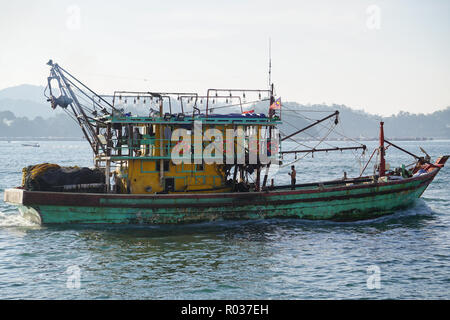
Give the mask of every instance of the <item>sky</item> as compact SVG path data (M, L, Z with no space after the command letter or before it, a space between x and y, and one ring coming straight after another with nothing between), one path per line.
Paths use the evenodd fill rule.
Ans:
M47 61L51 58L99 93L108 94L115 90L174 91L193 91L205 95L208 88L238 88L267 89L268 82L269 38L271 43L272 77L277 94L284 101L293 101L303 104L342 104L374 114L388 116L403 111L414 113L430 113L450 106L450 1L444 0L423 1L413 0L367 1L363 0L269 1L262 0L156 1L84 1L70 0L10 1L0 0L0 89L21 84L45 85L48 74Z

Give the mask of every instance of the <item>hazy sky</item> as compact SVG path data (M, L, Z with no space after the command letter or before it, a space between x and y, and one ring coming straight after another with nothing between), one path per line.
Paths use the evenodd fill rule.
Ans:
M100 93L110 93L115 90L178 90L206 93L206 88L267 88L268 38L272 39L272 73L278 95L285 101L295 101L301 103L335 103L383 115L390 115L401 110L427 113L450 106L450 0L364 1L327 0L323 1L234 1L170 1L76 1L41 1L0 0L0 88L26 83L44 85L49 71L45 64L50 57Z

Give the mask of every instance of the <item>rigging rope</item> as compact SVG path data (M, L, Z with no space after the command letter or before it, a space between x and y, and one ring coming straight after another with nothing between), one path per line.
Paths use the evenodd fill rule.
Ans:
M289 163L285 165L281 165L280 168L283 168L287 166L297 162L301 159L305 158L308 154L313 153L313 151L309 151L311 152L308 152L299 158L290 163ZM330 127L330 129L326 135L315 145L313 149L314 149L324 141L333 130L333 127Z
M289 109L289 107L283 106L283 108L287 109L290 111L297 113L298 115L306 120L313 121L318 121L315 119L309 118L302 114L297 112L297 110ZM361 145L363 145L363 144L356 140L352 138L340 133L336 130L335 133L340 136L344 138L348 139ZM316 124L323 127L327 127L324 124L320 123ZM331 111L326 111L329 112ZM283 121L285 121L284 119Z
M362 143L346 135L341 125L339 128L337 125L329 127L322 123L317 123L322 129L317 133L320 134L325 128L329 130L324 138L316 146L316 147L322 142L327 145L332 147L337 148L337 147L327 142L324 142L324 139L330 135L332 130L335 128L334 133L344 138L352 141L361 145L363 145ZM359 165L361 172L362 168L361 160L365 154L365 150L363 150L361 154L358 156L354 150L353 152L355 164ZM301 110L293 110L288 107L284 106L285 109L298 115L302 118L308 121L318 121L306 116L298 111ZM313 110L308 110L305 112L330 112L330 110L325 111ZM317 138L307 132L302 132L313 138ZM295 127L295 126L285 120L282 121L285 122L290 126ZM295 162L307 156L308 153L299 158ZM294 139L290 138L290 140L295 141ZM342 129L342 133L338 131ZM333 123L334 125L334 120Z

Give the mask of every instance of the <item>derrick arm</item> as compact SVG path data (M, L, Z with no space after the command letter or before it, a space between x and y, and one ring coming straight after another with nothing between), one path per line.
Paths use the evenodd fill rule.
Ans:
M57 64L50 60L47 64L51 67L48 79L48 85L50 96L47 98L54 110L58 105L77 122L81 129L86 139L89 143L96 156L100 150L106 153L106 146L102 144L98 136L96 127L99 123L95 120L97 113L94 108L98 107L106 116L110 114L107 108L114 110L114 107ZM60 97L54 96L56 88L52 86L52 80L56 80L57 84L57 88L60 92ZM94 110L90 109L85 103L86 100L93 104ZM90 96L87 92L91 92Z
M316 122L301 129L296 131L293 133L289 135L282 138L281 141L283 141L292 137L322 122L335 116L336 116L335 122L336 124L338 123L338 119L339 111L335 111L334 113L325 117L321 119L316 121Z

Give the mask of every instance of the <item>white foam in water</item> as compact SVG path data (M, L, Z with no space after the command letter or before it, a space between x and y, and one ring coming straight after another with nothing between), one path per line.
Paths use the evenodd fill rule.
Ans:
M38 225L22 217L20 213L18 212L12 213L8 213L0 212L0 227L31 227L38 226Z

